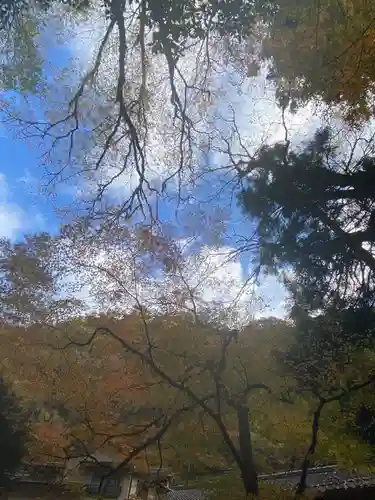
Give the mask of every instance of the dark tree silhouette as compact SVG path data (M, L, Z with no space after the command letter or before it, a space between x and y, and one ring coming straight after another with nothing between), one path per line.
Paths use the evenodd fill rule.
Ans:
M6 487L10 480L12 474L20 465L22 459L26 452L26 446L27 430L26 426L25 415L17 398L2 378L0 378L0 487Z
M333 131L325 129L317 131L313 139L298 151L289 151L288 143L262 148L257 157L249 162L246 174L247 182L240 196L240 201L245 211L256 221L260 252L259 257L260 265L277 272L287 270L293 270L293 280L287 281L297 304L307 310L325 310L329 308L372 308L375 300L375 234L373 222L375 205L374 183L375 179L374 141L361 138L354 139L346 155L342 153L333 139Z

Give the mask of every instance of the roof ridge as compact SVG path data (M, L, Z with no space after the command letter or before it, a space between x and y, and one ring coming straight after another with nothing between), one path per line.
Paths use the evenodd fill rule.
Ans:
M289 471L284 471L258 475L259 479L277 478L288 477L298 476L302 473L302 469L294 469ZM308 473L314 473L335 472L337 469L337 465L328 465L326 466L321 466L310 468L308 469Z

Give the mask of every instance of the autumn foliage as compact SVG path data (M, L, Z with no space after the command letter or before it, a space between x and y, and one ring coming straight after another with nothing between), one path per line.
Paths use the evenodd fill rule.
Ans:
M264 56L271 59L286 91L292 89L290 96L295 103L300 100L304 102L318 98L330 105L334 105L343 112L349 123L366 121L374 114L373 101L375 76L373 62L375 54L374 44L375 34L374 15L375 17L374 3L370 0L350 0L344 1L326 0L318 2L307 2L292 0L278 0L278 13L272 19L269 32L264 43Z

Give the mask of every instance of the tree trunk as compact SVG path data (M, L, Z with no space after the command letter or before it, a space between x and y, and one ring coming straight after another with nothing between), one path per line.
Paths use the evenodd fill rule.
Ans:
M301 475L300 480L297 487L296 493L296 497L302 495L305 491L307 487L307 480L308 470L310 466L312 458L314 457L317 445L318 439L319 425L319 421L323 408L327 400L321 399L317 408L314 413L312 425L312 434L311 443L303 461L301 469Z
M242 405L237 408L237 413L239 432L239 444L242 463L241 473L246 494L258 495L259 490L258 485L258 480L253 458L253 453L249 420L249 411L247 406Z

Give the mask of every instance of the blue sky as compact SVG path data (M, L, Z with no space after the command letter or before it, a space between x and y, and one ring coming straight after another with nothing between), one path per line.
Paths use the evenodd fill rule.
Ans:
M18 130L11 124L3 122L0 129L0 172L2 183L0 203L2 216L1 220L0 235L14 239L20 239L25 233L42 231L57 232L60 223L56 216L55 207L68 201L62 193L57 197L50 196L41 188L45 183L43 166L41 164L42 151L38 140L28 139L23 138ZM50 30L45 30L40 37L39 49L44 62L43 66L44 78L47 84L53 81L58 71L65 67L69 62L71 54L68 48L57 41L56 37L51 35ZM41 99L38 94L21 96L9 91L2 93L2 99L15 103L20 111L25 105L25 99L37 117L43 118L44 112ZM6 114L0 113L1 120L6 120ZM51 40L56 42L51 44Z
M68 201L66 196L61 195L54 198L39 192L38 181L43 180L43 168L40 164L40 151L27 144L21 139L15 137L10 129L7 134L3 134L0 140L1 167L0 174L4 176L0 191L0 235L14 239L20 239L25 233L40 232L38 231L57 232L59 225L59 220L55 213L55 207ZM271 311L280 314L279 304L283 301L283 292L274 280L263 283L263 290L272 304ZM223 192L221 199L217 200L215 207L230 206L232 223L228 227L229 233L236 228L242 215L235 200L229 205L225 197L227 193ZM174 211L173 204L168 204L164 202L161 206L160 215L169 222ZM197 199L203 202L208 194L206 185L202 185L196 192ZM247 269L249 265L248 257L243 255L240 260L242 268ZM251 232L251 224L246 220L240 226L242 235L247 226ZM234 242L226 236L224 243L228 245Z
M27 145L24 141L14 137L12 131L3 127L0 142L0 172L2 176L1 206L3 214L9 215L0 229L0 235L18 239L26 232L52 230L56 227L56 221L50 200L38 194L38 187L35 182L40 174L38 152Z
M52 232L58 231L60 221L56 215L56 209L65 206L72 201L73 191L68 189L58 189L53 196L40 189L46 182L45 171L41 157L43 152L37 139L25 139L19 136L11 125L3 124L0 137L0 235L14 239L20 239L26 233L43 231ZM221 191L219 196L212 196L219 186L223 186L227 180L220 171L202 180L192 193L195 199L195 203L183 210L177 222L175 218L175 202L162 200L159 205L159 214L165 222L193 225L199 222L199 212L203 214L205 221L199 229L201 241L209 245L214 245L208 230L210 226L210 216L216 223L225 222L226 227L221 245L225 248L235 248L239 234L243 237L252 233L254 224L246 218L238 206L235 192L231 183ZM280 116L273 100L272 90L263 88L261 80L246 82L246 89L234 94L232 86L228 86L223 102L215 108L213 115L226 117L234 109L240 112L237 117L239 126L248 139L248 143L257 146L265 134L271 135L273 141L283 139L283 131L280 124ZM85 40L82 47L76 47L69 44L50 44L56 37L45 31L40 39L42 56L44 60L44 75L47 83L56 84L56 75L63 69L71 64L71 57L76 57L75 49L81 59L90 48ZM282 314L283 290L272 277L263 281L261 289L267 296L277 314ZM304 111L301 116L293 118L296 134L302 134L314 126L308 111ZM235 267L231 266L231 271L240 275L238 279L245 279L251 267L248 255L242 255ZM37 95L29 98L29 104L40 119L48 107L48 101L39 99ZM222 158L217 153L201 157L202 162L210 163L212 167L219 166ZM71 75L70 85L75 83Z

